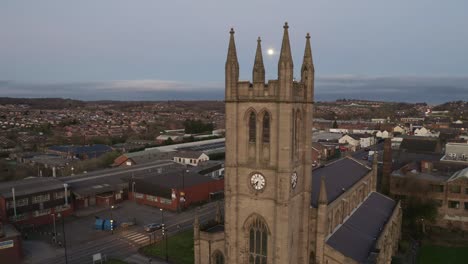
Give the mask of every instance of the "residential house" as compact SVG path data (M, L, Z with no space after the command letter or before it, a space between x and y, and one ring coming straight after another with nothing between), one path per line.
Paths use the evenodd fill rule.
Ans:
M384 138L389 138L391 137L391 133L387 132L389 131L383 130L384 131L379 130L378 132L377 130L376 136L377 138L386 139Z
M398 125L393 128L393 132L394 134L405 135L407 132L405 127Z
M161 135L160 134L157 138L156 136L156 142L160 144L164 143L165 142L170 139L174 142L179 142L183 140L184 135L182 134L165 134Z
M413 134L416 136L429 137L439 137L440 132L434 132L427 129L425 127L421 127L414 130Z
M371 134L362 134L364 135L359 135L360 141L360 147L363 148L367 148L371 146L376 144L376 138Z
M209 156L206 154L202 152L198 151L181 151L177 153L173 156L173 161L177 163L187 165L196 166L201 162L209 160Z
M341 144L347 145L347 149L352 151L356 151L360 146L360 139L358 136L349 134L345 134L347 135L344 135L337 141Z

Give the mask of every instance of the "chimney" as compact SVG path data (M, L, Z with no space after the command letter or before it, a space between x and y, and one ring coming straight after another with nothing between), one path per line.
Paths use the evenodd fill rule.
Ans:
M391 140L390 138L386 138L384 142L383 164L382 178L381 185L381 189L380 191L384 194L389 194L390 188L390 175L392 171L392 157Z

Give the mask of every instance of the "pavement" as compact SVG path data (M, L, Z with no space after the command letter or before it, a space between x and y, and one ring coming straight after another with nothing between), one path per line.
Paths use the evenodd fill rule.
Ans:
M149 223L161 223L163 215L158 208L136 204L132 201L126 201L110 213L110 209L97 213L97 217L110 219L111 215L119 223L135 219L137 224L126 228L119 228L113 232L107 231L93 230L95 216L78 217L74 216L68 218L64 224L67 241L67 258L69 264L92 263L92 254L101 253L104 257L124 260L128 258L130 263L150 263L147 257L138 254L139 248L161 239L161 230L150 233L145 232L143 226ZM24 263L31 264L42 263L55 264L64 263L65 255L64 249L53 243L51 238L47 237L53 226L45 226L38 236L30 235L30 238L24 246L26 254ZM164 221L167 227L169 236L181 231L192 228L196 209L190 209L181 213L176 213L164 211ZM206 222L215 217L216 203L211 203L201 206L199 212L201 223ZM57 241L63 241L62 223L56 223L56 230L58 234ZM153 259L151 263L164 263Z
M126 262L130 264L147 264L151 263L152 264L166 264L167 262L155 259L149 258L140 254L135 254L123 260Z

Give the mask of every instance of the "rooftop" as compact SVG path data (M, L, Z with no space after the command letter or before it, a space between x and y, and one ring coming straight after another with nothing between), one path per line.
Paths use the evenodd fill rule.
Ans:
M453 174L454 175L450 177L448 181L454 181L460 179L468 179L468 167L464 169L457 172Z
M312 196L311 203L313 207L318 207L318 200L321 178L324 176L328 203L333 202L337 197L350 188L358 181L370 172L370 168L351 158L346 157L331 163L323 167L314 170L312 174Z
M22 180L16 181L12 181L0 183L0 196L7 198L12 197L12 188L16 189L15 190L15 196L21 196L26 195L43 192L46 192L59 189L64 188L63 183L55 178L45 177L40 177L38 178L27 178Z
M359 263L364 263L375 248L377 240L380 236L381 232L391 216L396 205L395 201L379 193L373 192L367 198L354 212L328 239L326 243L344 255L351 258Z

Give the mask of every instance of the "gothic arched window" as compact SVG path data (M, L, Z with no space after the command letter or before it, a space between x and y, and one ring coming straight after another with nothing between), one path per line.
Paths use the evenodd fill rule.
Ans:
M295 150L296 144L296 124L295 120L296 118L296 114L294 110L293 109L292 118L292 156L294 157L296 149Z
M225 263L223 254L219 251L216 251L213 255L213 259L215 264L223 264Z
M267 111L264 115L263 120L263 129L262 133L263 143L269 143L270 141L270 117L268 112Z
M263 221L257 218L252 223L249 230L249 264L266 264L267 262L268 233L266 226Z
M301 133L300 125L301 118L299 110L296 113L294 123L295 121L294 127L295 125L295 136L294 134L295 139L295 141L294 139L295 144L294 148L297 155L297 152L299 148L300 133Z
M249 118L249 142L253 143L256 142L256 116L254 112L251 112Z

